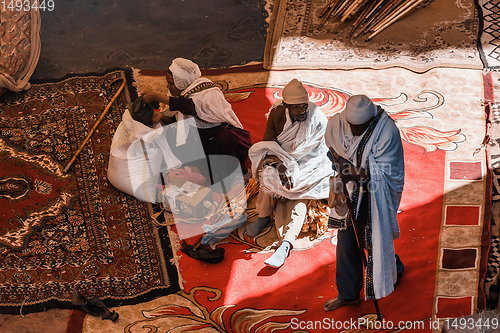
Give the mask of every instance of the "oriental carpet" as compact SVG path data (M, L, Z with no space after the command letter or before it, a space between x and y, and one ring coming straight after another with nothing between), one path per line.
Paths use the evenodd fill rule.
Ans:
M485 307L483 285L489 241L488 203L489 199L489 171L486 152L481 148L486 131L486 117L483 105L482 71L461 69L433 69L421 75L399 67L382 71L354 70L349 72L297 70L285 71L252 71L247 69L241 71L209 72L204 73L220 86L246 129L250 130L254 143L262 137L268 108L280 97L282 88L293 78L298 78L305 83L311 100L318 104L328 116L341 111L349 95L364 93L386 109L401 131L405 153L406 178L399 216L401 238L395 241L396 250L405 264L405 273L397 289L392 294L378 301L386 325L376 327L370 332L392 332L405 330L429 332L439 330L445 319L466 315ZM335 284L335 232L331 230L318 234L310 230L301 234L300 242L281 269L271 269L262 262L271 255L270 249L276 239L274 227L268 227L255 239L247 236L243 226L217 245L225 249L225 259L217 264L207 264L188 257L179 250L179 240L173 244L182 282L182 293L171 295L138 305L117 308L124 320L119 324L104 322L98 318L86 316L79 327L84 333L111 332L141 332L145 329L164 332L183 332L199 330L205 332L318 332L330 331L359 332L367 330L359 324L376 313L372 301L365 301L330 312L323 312L323 302L338 295ZM164 76L150 77L139 75L136 82L140 91L165 89ZM251 200L247 210L253 210ZM452 82L466 82L458 86Z
M500 3L496 0L477 0L478 6L481 12L482 26L479 42L480 54L485 68L493 69L497 70L500 69L500 27L498 21L500 14Z
M152 223L153 207L120 192L107 182L106 172L111 141L129 97L126 88L117 98L91 138L67 173L63 170L126 77L123 71L115 71L104 75L69 78L60 82L36 84L29 90L18 94L6 93L0 102L0 312L14 314L43 311L52 307L71 308L72 291L79 291L86 298L99 297L109 306L132 304L177 291L179 287L176 268L170 263L169 238L166 228L158 228Z
M424 72L430 68L443 67L481 69L483 65L478 50L478 35L480 27L478 11L473 0L456 1L452 0L433 1L423 8L418 8L368 41L369 34L362 34L356 37L349 35L356 17L342 22L339 17L330 17L322 27L322 14L329 0L280 0L274 2L264 57L264 67L272 70L291 69L342 69L365 68L380 69L396 66L405 68L418 72Z

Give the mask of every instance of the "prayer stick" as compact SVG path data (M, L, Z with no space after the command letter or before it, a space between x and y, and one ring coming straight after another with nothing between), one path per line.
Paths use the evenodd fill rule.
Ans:
M66 166L63 172L66 173L74 162L82 150L93 134L104 117L107 113L113 102L114 102L125 86L126 82L125 78L121 77L116 79L112 82L111 81L110 86L114 84L116 81L121 80L123 81L120 87L106 107L99 118L94 125L91 130L78 149L70 161Z
M389 26L393 23L400 19L401 17L405 15L412 10L419 4L425 0L418 0L415 2L398 15L388 22L378 30L374 31L367 39L368 40L372 39L374 37L379 33Z
M377 7L363 24L361 30L356 33L354 37L358 36L362 33L366 33L373 22L378 19L380 15L381 15L390 8L391 4L398 0L384 0L384 1L379 3L381 4Z
M361 4L361 3L365 1L366 0L355 0L347 9L346 11L341 18L341 22L345 22L349 16L353 14L358 8Z
M368 17L367 13L370 12L377 3L376 1L372 1L372 3L366 5L361 13L355 21L352 26L352 28L349 33L348 32L347 38L350 38L354 33L360 25L362 21L366 19ZM380 0L383 1L385 0Z
M389 0L378 0L378 1L373 3L373 7L366 16L366 18L370 18L373 15L379 10L383 7L383 5Z
M406 0L406 1L402 3L390 13L386 16L379 22L375 25L373 26L372 31L374 31L378 30L388 22L398 15L402 12L417 0Z
M335 1L336 0L330 0L324 10L319 16L319 18L322 18L330 9Z
M342 14L350 5L352 3L357 0L344 0L343 2L334 13L333 15L336 16L342 16Z
M390 1L386 3L382 9L378 12L377 13L363 29L363 33L366 33L370 31L374 25L378 23L381 20L391 11L402 1L400 0L390 0Z
M335 6L332 6L328 12L327 14L319 25L319 26L317 27L322 28L326 22L332 14L335 8Z
M368 14L363 17L358 18L359 22L354 24L357 26L355 30L354 28L351 34L354 34L354 37L357 37L364 29L369 23L371 20L376 14L389 0L378 0L373 3L373 8L371 8L368 12ZM359 27L360 31L359 32L355 32Z

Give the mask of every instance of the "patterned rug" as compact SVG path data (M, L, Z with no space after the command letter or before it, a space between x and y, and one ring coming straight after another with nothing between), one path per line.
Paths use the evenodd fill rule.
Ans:
M371 68L378 69L398 66L422 73L430 68L443 67L481 69L482 65L477 46L479 26L478 12L473 0L456 1L452 0L433 1L427 6L414 11L370 40L366 41L367 34L349 38L348 35L352 27L352 20L341 22L339 18L330 18L323 27L319 27L322 20L320 16L327 4L328 0L275 0L264 57L264 67L268 69L338 69Z
M491 71L485 74L485 102L490 111L490 139L489 143L490 161L492 172L492 195L491 199L492 203L491 230L491 245L488 264L488 270L485 282L485 290L487 298L488 308L495 309L499 306L500 286L500 102L500 73L496 71Z
M387 110L400 129L405 150L406 180L399 216L401 236L394 245L406 266L405 275L394 293L378 302L385 321L393 326L369 331L390 332L408 330L430 332L441 327L445 319L463 316L486 306L482 287L485 274L489 235L489 223L483 218L487 213L488 169L485 150L479 149L484 138L486 118L482 104L482 72L477 70L433 69L421 75L398 67L382 71L355 70L346 75L345 71L259 71L211 73L210 77L221 86L242 122L255 138L262 138L266 111L280 95L284 85L295 77L306 83L312 101L320 105L328 116L343 109L347 96L364 92ZM118 326L86 315L80 327L84 333L111 331L135 332L147 327L150 331L256 332L322 332L327 331L366 332L359 322L375 313L372 301L365 301L327 313L323 311L323 302L338 295L335 284L335 233L329 232L317 235L311 229L301 234L300 242L281 269L275 271L262 263L272 254L271 248L276 239L275 227L268 227L255 239L247 236L242 226L218 245L225 249L226 256L220 264L206 264L186 256L180 251L178 242L173 243L182 277L182 293L171 295L138 305L125 306L116 309L125 320ZM165 87L164 77L158 76L139 79L138 85L144 90ZM458 81L465 83L459 86L444 83Z
M496 0L478 0L477 2L481 12L482 22L482 31L479 42L481 58L484 64L484 67L492 69L500 69L500 27L499 23L500 11L500 3Z
M36 84L28 91L18 94L5 94L0 103L0 312L17 314L40 311L53 307L69 308L73 291L79 291L86 297L98 296L110 305L130 304L178 290L176 269L170 262L169 237L166 228L157 228L152 222L154 207L118 191L106 181L106 172L109 150L113 134L120 121L128 96L127 89L121 93L67 174L63 170L125 78L124 72L118 71L101 76L77 77L54 83Z

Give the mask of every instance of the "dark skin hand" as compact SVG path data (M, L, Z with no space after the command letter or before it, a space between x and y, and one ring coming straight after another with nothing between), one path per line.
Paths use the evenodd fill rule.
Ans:
M291 178L286 175L286 171L287 169L280 159L277 156L273 155L268 155L264 158L263 158L259 164L258 169L259 174L263 167L264 162L265 163L271 163L278 162L274 166L276 169L278 171L281 183L284 186L288 189L291 189L293 186L291 180Z
M332 149L330 149L335 161L336 169L339 173L339 175L344 183L345 184L351 180L357 182L361 180L367 180L366 171L362 168L356 167L349 161L340 156Z
M155 101L162 103L166 105L169 105L170 100L168 95L163 94L154 92L147 92L142 96L144 105L145 104L151 103ZM173 77L170 71L167 71L166 78L167 83L167 87L170 92L173 96L179 96L183 90L176 87L174 82ZM166 124L173 123L175 119L164 115L160 112L155 112L153 116L153 122L157 123L161 121Z
M278 172L282 185L289 189L293 188L292 182L290 177L286 175L287 168L283 163L277 156L273 155L267 155L266 158L262 159L258 167L259 173L262 169L264 163L272 163L277 162L274 166ZM307 119L308 111L308 103L292 104L287 104L283 102L283 106L287 108L292 122L299 122L303 121Z
M345 159L341 157L332 149L330 149L335 161L340 176L345 183L352 180L357 182L361 180L366 180L367 178L366 172L363 168L357 167ZM357 125L349 123L351 131L354 136L361 136L367 129L374 118L373 116L369 120L362 124Z

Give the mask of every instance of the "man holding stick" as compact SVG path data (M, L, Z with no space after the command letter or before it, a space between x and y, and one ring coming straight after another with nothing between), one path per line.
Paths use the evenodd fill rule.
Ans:
M325 138L335 168L339 176L336 181L333 177L330 184L340 182L342 190L337 190L330 203L333 208L330 219L338 229L338 241L336 251L336 281L338 292L337 298L329 300L324 305L324 311L330 311L347 304L357 304L360 300L360 293L363 287L363 265L366 265L365 298L376 300L389 295L394 289L403 273L404 266L395 253L393 241L399 237L397 214L404 183L404 159L402 143L399 131L394 122L382 108L375 105L366 95L356 95L349 98L344 111L331 117L328 122ZM365 260L364 248L368 252ZM345 193L349 196L345 201ZM347 211L351 212L348 217Z

